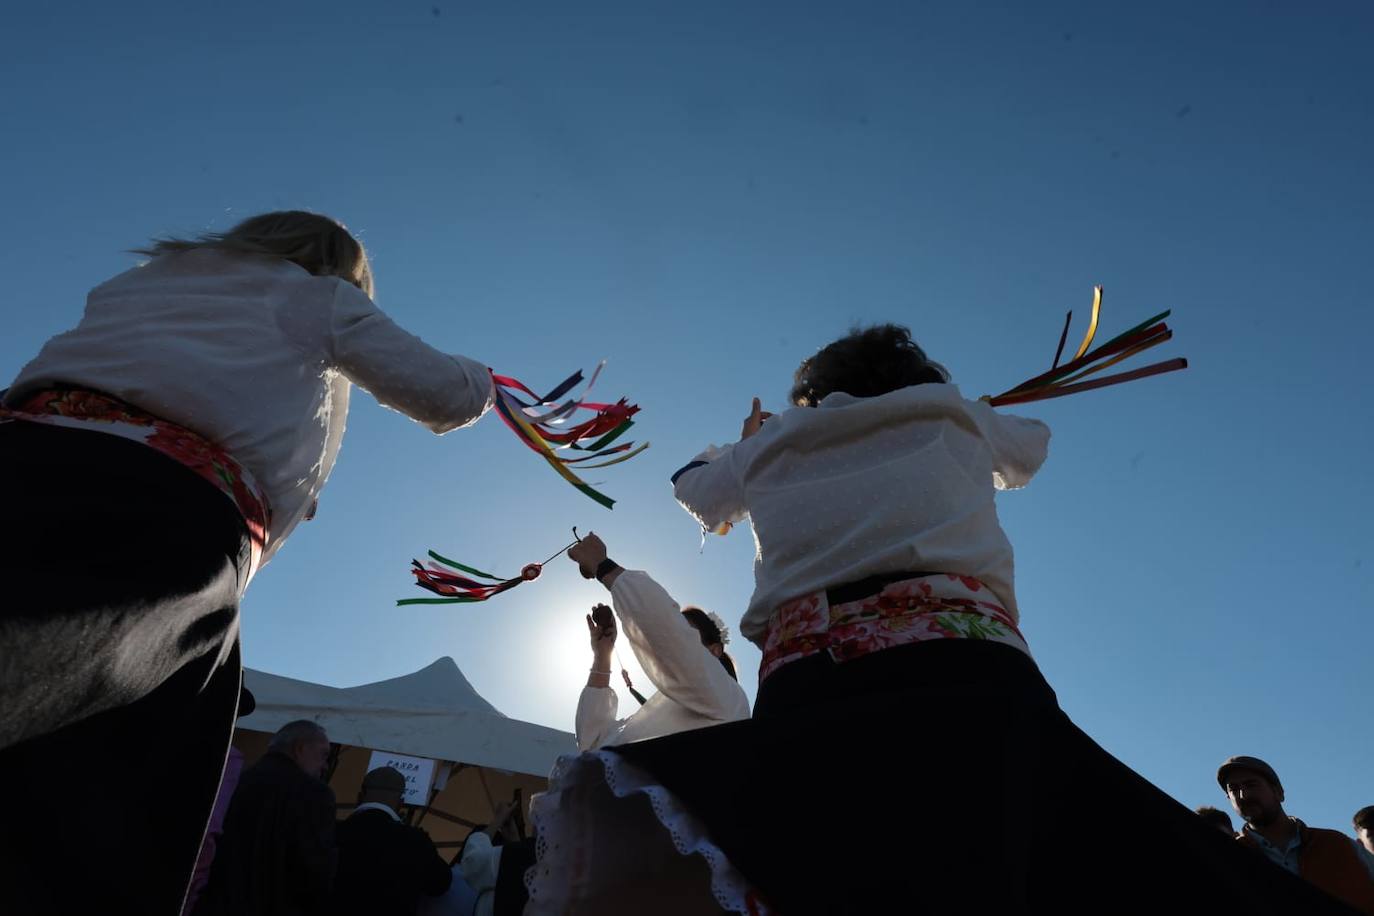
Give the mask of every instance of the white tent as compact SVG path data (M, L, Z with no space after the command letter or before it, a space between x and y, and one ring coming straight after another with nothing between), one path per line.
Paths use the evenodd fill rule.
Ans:
M496 802L515 798L527 802L530 795L544 789L553 764L559 755L577 752L573 734L505 717L475 691L451 658L443 657L421 670L396 678L351 688L336 688L245 668L245 684L255 697L255 712L238 720L234 740L250 766L265 751L268 737L287 722L305 718L320 723L338 748L330 781L344 815L351 808L375 750L436 761L437 778L427 806L411 808L408 820L425 828L439 847L455 849L473 825L490 822Z
M256 699L256 711L237 722L240 729L272 733L291 720L310 719L321 723L334 742L543 777L548 775L558 755L577 752L573 734L505 717L475 691L451 657L442 657L423 669L401 677L350 688L334 688L246 668L245 683Z

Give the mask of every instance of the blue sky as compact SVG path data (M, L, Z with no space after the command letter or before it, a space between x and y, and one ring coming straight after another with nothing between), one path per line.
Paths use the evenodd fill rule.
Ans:
M600 532L624 565L651 570L678 596L737 620L751 589L752 540L745 529L706 544L672 500L666 477L705 444L733 439L752 395L778 410L797 361L856 322L903 321L971 396L1003 390L1047 366L1066 308L1084 316L1094 282L1105 284L1104 334L1168 307L1188 372L1021 409L1053 426L1051 459L1029 489L999 499L1015 550L1023 628L1064 709L1105 747L1186 804L1225 803L1212 778L1219 761L1238 752L1266 757L1284 778L1291 814L1348 831L1352 811L1373 801L1369 663L1374 597L1369 462L1374 401L1366 373L1374 236L1374 13L1363 3L1290 4L613 4L339 3L30 4L12 11L0 39L0 166L6 179L0 257L7 288L0 374L10 378L47 337L76 323L88 288L135 263L124 251L157 234L220 229L262 210L302 206L340 217L371 247L382 308L433 343L544 387L608 357L598 392L637 400L647 454L594 476L620 503L609 513L564 485L494 418L440 439L360 395L321 509L252 585L243 605L245 660L256 668L343 686L399 675L450 654L485 697L509 715L568 729L590 657L581 615L602 593L560 560L537 582L482 607L394 608L412 592L406 565L428 547L502 573L552 553L575 525ZM734 644L751 697L758 653ZM1103 818L1130 817L1103 798Z

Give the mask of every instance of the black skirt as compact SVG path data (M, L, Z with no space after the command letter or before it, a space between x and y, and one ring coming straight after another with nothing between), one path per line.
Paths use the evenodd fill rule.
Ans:
M0 824L0 909L7 913L110 912L178 914L218 788L239 697L238 604L241 571L246 574L248 539L234 504L189 469L141 444L103 433L18 421L0 423L0 487L5 507L0 552L0 783L7 787Z
M1015 648L983 641L951 639L900 646L837 665L825 653L786 665L761 685L754 719L606 749L600 767L565 767L564 785L574 773L629 772L658 789L604 793L600 804L651 808L663 824L665 808L688 812L710 844L684 850L709 865L698 870L662 868L664 897L690 897L690 882L721 878L721 854L751 888L738 910L795 914L946 913L1162 913L1236 909L1250 913L1349 913L1341 904L1218 832L1098 746L1061 713L1053 692L1029 657ZM613 876L605 876L601 912L618 912ZM652 867L626 877L629 886L645 881ZM580 852L594 870L597 849ZM564 787L565 809L579 797Z

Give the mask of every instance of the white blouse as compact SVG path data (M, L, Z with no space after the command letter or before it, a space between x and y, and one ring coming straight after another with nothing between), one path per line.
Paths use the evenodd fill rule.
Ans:
M351 383L356 383L382 403L441 433L473 423L493 404L492 384L488 368L467 358L438 351L394 324L362 291L340 278L314 276L286 260L203 249L158 257L91 290L83 318L74 329L52 338L20 373L5 399L13 405L27 393L62 384L99 390L194 431L223 446L253 474L268 496L273 518L263 559L264 563L312 508L332 469L344 433Z
M1016 620L1012 548L998 521L993 490L1023 487L1046 459L1050 430L1040 421L996 413L986 402L965 400L953 384L920 384L866 399L832 392L815 408L792 408L767 420L755 436L723 448L709 448L673 476L676 499L707 529L751 519L756 544L755 589L740 628L745 637L761 643L774 608L790 599L880 574L911 572L953 573L981 579Z
M750 709L747 695L718 659L703 646L698 631L682 616L679 606L661 586L642 571L623 570L611 588L613 606L619 618L621 632L627 638L645 674L659 691L630 717L617 720L618 698L614 689L585 687L580 695L576 718L576 734L580 750L586 751L749 718Z
M474 832L466 839L459 865L463 878L478 895L471 916L492 916L494 910L495 890L499 874L502 847L493 845L490 837L485 832Z

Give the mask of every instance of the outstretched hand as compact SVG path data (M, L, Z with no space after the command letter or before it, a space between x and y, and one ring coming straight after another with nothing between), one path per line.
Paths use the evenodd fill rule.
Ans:
M569 559L577 563L581 574L583 578L590 579L594 578L597 569L601 562L607 558L607 546L594 532L590 532L566 551Z
M764 422L774 416L771 412L762 411L760 399L755 397L752 401L750 414L744 420L740 437L741 441L749 438L759 432Z
M593 613L586 615L589 634L590 645L596 657L609 659L613 651L617 635L617 629L614 615L609 607L603 604L599 604L593 607Z
M498 828L502 826L512 817L516 810L516 803L512 801L502 801L495 804L493 811L493 815L491 825Z
M498 833L503 835L507 840L519 839L515 832L513 820L519 809L519 803L515 801L504 801L495 804L493 810L493 820L484 828L484 832L494 839Z

